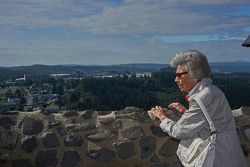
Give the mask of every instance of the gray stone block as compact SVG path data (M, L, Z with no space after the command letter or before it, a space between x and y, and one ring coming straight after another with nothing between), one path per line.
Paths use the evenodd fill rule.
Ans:
M14 132L0 132L0 147L6 149L12 150L16 148L16 146L18 135Z
M136 154L135 152L135 148L132 142L130 141L122 141L124 142L119 142L113 143L113 145L117 154L118 157L122 159L127 159L135 155Z
M111 161L114 157L115 159L115 155L114 151L112 151L106 148L101 148L103 149L94 149L88 150L88 151L87 155L91 158L96 160L98 162L106 162Z
M145 133L144 132L143 128L139 126L134 126L132 127L127 129L123 131L122 130L122 135L124 138L133 139L134 139L144 136Z
M22 139L21 138L21 142L20 144L23 149L28 152L32 152L34 148L38 147L37 146L37 142L35 136L30 136L26 137Z
M11 161L13 166L14 167L33 167L32 163L31 165L31 160L29 159L19 159Z
M156 146L156 138L151 136L145 136L147 137L143 137L139 142L141 151L141 157L142 159L147 158L155 152Z
M81 136L79 135L75 135L71 134L71 135L66 136L64 140L64 145L67 146L81 146L83 144L83 140Z
M12 125L13 127L14 123L9 117L3 117L1 118L0 119L0 126L1 126L7 129L10 129Z
M40 133L43 129L43 123L39 120L37 120L33 118L25 117L25 118L21 120L18 126L25 135L32 135Z
M41 167L56 166L58 163L57 154L57 150L47 150L49 151L44 152L46 151L41 151L37 154L36 159L36 167Z
M44 133L42 137L43 145L44 147L48 148L55 147L59 146L59 142L57 136L56 137L55 133L51 132L47 132L45 133Z
M75 151L66 151L65 153L64 151L63 161L62 159L61 166L64 167L75 167L80 160L80 158L79 154Z

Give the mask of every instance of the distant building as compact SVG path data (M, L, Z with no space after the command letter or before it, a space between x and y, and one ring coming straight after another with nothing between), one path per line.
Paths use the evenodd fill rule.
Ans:
M250 47L250 34L248 37L242 44L243 47Z
M23 78L18 78L14 81L25 81L26 79L26 75L24 74Z
M71 76L71 74L51 74L50 76L56 79L61 78L66 78Z

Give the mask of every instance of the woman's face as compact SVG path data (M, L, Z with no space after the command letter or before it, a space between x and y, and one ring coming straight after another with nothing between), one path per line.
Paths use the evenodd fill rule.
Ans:
M193 78L187 71L184 65L178 65L176 69L176 76L175 81L177 84L179 88L182 92L184 92L188 93L193 87L194 89L194 87L197 83L197 79Z

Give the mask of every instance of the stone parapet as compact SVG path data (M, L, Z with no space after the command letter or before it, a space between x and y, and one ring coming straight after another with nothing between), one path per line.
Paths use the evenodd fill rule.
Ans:
M171 138L160 130L158 120L150 120L146 111L133 107L128 107L122 110L105 112L88 110L84 111L62 111L59 113L43 113L38 111L30 112L10 112L0 113L0 166L13 167L45 167L49 166L64 167L166 167L176 167L181 166L176 156L176 152L178 141ZM248 108L244 108L244 112L237 110L234 111L237 124L237 129L245 154L250 159L248 153L250 150L250 125L248 115L244 115ZM172 112L172 117L177 118L179 114Z

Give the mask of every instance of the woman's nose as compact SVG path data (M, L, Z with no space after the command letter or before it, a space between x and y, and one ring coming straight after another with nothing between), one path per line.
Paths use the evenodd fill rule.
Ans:
M179 81L178 77L175 77L175 82L178 83Z

